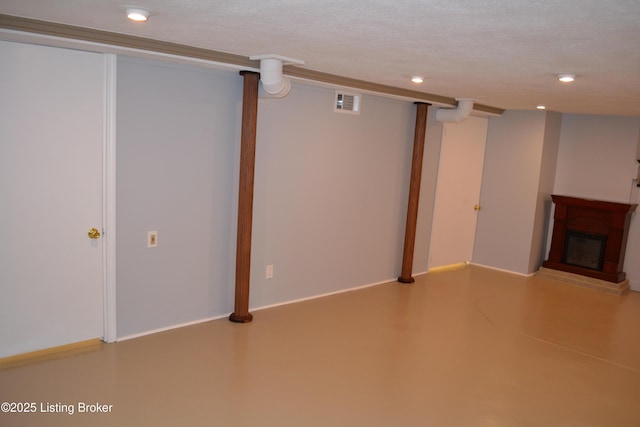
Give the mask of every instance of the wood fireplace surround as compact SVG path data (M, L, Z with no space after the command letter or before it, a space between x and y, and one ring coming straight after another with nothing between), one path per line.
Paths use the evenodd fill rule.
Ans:
M567 272L615 283L623 282L626 278L623 266L631 216L638 204L628 204L555 195L551 195L555 208L552 240L548 260L543 262L543 267Z

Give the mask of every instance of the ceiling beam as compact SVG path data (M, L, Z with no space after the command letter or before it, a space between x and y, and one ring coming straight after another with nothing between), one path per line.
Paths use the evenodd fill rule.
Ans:
M201 48L112 32L24 18L0 14L0 28L65 38L76 40L103 44L173 55L182 56L250 68L259 69L259 61L252 61L248 57Z
M284 74L288 76L313 81L320 82L332 85L348 87L365 91L405 98L409 99L415 102L424 102L432 104L440 104L456 106L457 102L455 98L438 95L419 91L380 84L327 73L317 71L297 66L285 65L283 69ZM500 108L479 104L474 104L474 110L492 114L501 115L505 110Z
M243 68L254 70L260 70L260 61L251 60L245 56L152 39L100 30L14 16L4 14L0 14L0 28L10 30L37 34L119 47L196 59ZM296 66L285 66L283 71L285 75L306 80L409 99L413 101L454 106L458 103L454 98L360 80L322 72ZM475 111L498 115L503 113L505 109L479 104L474 104Z

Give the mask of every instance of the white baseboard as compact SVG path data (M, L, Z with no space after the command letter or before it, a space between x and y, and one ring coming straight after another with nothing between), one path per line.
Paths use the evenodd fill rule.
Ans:
M231 313L228 314L217 316L205 318L197 320L169 326L165 327L134 334L116 338L116 342L120 342L145 336L167 331L175 329L198 324L228 317Z
M535 273L531 273L527 274L513 271L499 268L470 262L469 264L480 267L498 271L517 275L527 277L531 277L535 275Z
M369 284L362 285L350 288L342 289L326 293L282 302L258 307L250 308L250 311L256 311L282 306L302 302L334 295L358 290L390 283L397 282L397 278L395 278L386 280Z
M334 291L302 298L280 302L279 303L249 308L253 312L311 300L339 294L359 290L390 283L397 282L397 278L390 279L377 282ZM210 317L156 329L126 336L118 337L116 341L119 342L154 334L180 328L220 319L228 318L231 313ZM526 274L470 262L469 264L479 267L521 276L528 277L535 275L535 273ZM636 289L631 281L631 290L640 291L640 283L635 283ZM419 276L427 274L429 272L422 272L418 273L414 273L413 276Z
M503 272L517 275L527 277L533 277L536 273L532 273L526 274L498 268L484 265L471 262L470 264L476 266ZM629 283L631 292L632 291L640 292L640 281L636 281L630 280Z
M391 279L369 284L362 285L354 287L298 299L285 301L279 303L256 307L252 307L248 310L252 312L277 307L310 300L338 294L367 288L397 281L397 278ZM116 338L116 342L120 342L175 329L194 325L219 319L228 318L231 313L206 318L165 327Z

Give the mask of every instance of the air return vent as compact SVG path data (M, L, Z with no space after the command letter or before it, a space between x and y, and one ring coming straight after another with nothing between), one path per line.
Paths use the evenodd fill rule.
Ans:
M337 91L335 96L334 111L339 112L354 114L360 114L360 95L348 93Z

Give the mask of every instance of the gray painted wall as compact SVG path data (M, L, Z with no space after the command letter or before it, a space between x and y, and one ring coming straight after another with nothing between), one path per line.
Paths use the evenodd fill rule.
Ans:
M562 122L561 142L558 158L555 191L562 194L627 203L632 195L633 181L636 176L638 162L635 157L640 126L640 118L634 117L575 115L564 114Z
M440 154L444 130L443 122L439 122L435 119L437 108L432 106L429 110L427 121L427 128L421 185L421 191L419 203L415 250L414 255L414 273L426 273L428 269L428 265L433 217L435 203L437 182Z
M519 273L527 274L535 272L548 253L553 222L553 209L549 194L560 194L613 201L638 203L639 193L632 180L637 175L637 163L635 157L640 129L640 119L636 117L591 116L529 111L507 111L503 116L490 119L481 201L484 208L479 217L474 254L474 263ZM626 257L625 268L632 288L640 290L640 272L635 261L640 254L637 212L633 217Z
M250 307L259 307L397 278L400 270L415 116L413 104L372 96L363 96L360 115L333 112L334 90L295 84L291 92L285 99L260 101L259 107L253 244ZM265 279L265 267L271 263L274 267L274 279Z
M242 87L242 78L235 72L217 71L121 57L118 68L117 237L118 337L123 337L228 314L232 311L235 280L235 240ZM333 111L334 90L294 83L291 93L284 99L260 99L258 115L250 307L254 309L395 279L400 271L416 107L412 103L363 94L361 115L340 114ZM416 256L424 257L414 264L416 273L425 271L430 210L421 211ZM147 230L158 230L158 248L146 248ZM422 203L429 204L430 182L426 182ZM265 266L274 265L274 278L265 279ZM428 144L427 152L437 150L439 140Z
M121 57L118 61L117 122L117 329L119 337L135 334L223 314L230 311L233 295L235 236L234 184L237 174L236 149L239 139L242 78L236 73L210 70ZM158 247L146 248L148 230L158 230Z
M561 139L554 193L626 203L640 203L640 192L633 179L637 177L638 165L636 157L640 132L640 117L576 115L563 115ZM640 291L640 222L640 213L636 211L632 216L631 226L624 268L632 289Z
M529 273L537 271L546 258L547 252L547 243L549 243L550 235L547 231L552 221L552 201L550 196L553 192L557 165L557 159L560 141L562 117L561 113L549 112L545 112L545 129L543 139L543 143L539 178L539 182L532 235L532 242L529 260L528 271Z
M532 251L532 242L538 204L541 167L545 133L546 113L537 111L510 111L505 112L501 117L491 117L489 121L481 195L480 199L482 207L478 220L473 259L474 263L524 274L530 273L530 259Z
M121 57L118 64L117 139L117 255L118 337L129 336L228 314L233 306L237 188L242 89L242 78L235 72ZM415 109L413 104L364 94L360 117L332 113L333 90L297 84L287 99L261 101L259 115L253 278L251 304L254 308L390 280L399 274ZM558 131L558 117L542 112L507 111L503 117L490 119L484 177L474 262L516 272L527 272L535 262L541 208L557 161L554 192L638 203L639 193L630 180L637 175L636 153L640 151L640 117L563 116L557 159L553 143ZM425 272L442 129L432 107L429 113L414 265L414 273ZM637 212L633 217L625 267L633 288L640 291L640 229ZM146 248L148 230L159 230L158 248ZM275 264L275 279L264 279L265 264ZM36 319L42 315L24 307Z

